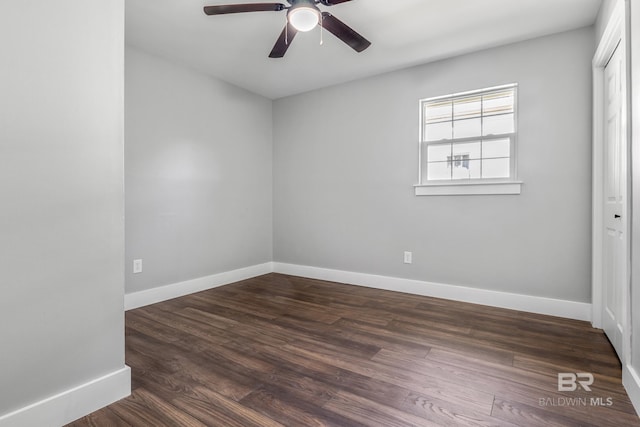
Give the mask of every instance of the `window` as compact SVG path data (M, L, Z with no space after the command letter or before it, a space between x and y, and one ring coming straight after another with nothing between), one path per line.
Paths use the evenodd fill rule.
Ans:
M515 181L516 171L515 156L517 120L517 84L503 86L427 99L420 101L421 115L420 150L420 182L416 187L416 194L430 193L445 194L517 194L520 190L519 182ZM423 188L431 186L457 186L467 186L467 190L459 188L450 193L444 189L432 190ZM471 185L485 185L486 188L476 187L471 190ZM486 187L493 184L493 188Z

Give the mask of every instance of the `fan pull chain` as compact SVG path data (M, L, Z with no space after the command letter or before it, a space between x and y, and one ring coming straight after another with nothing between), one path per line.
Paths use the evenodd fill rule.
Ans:
M324 16L321 15L320 20L320 44L322 47L323 43L323 24Z
M289 24L288 21L285 27L285 43L286 45L290 44L288 42L288 28Z

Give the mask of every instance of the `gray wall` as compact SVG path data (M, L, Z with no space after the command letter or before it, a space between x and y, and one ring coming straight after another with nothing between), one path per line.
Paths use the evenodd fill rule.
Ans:
M126 292L133 292L271 261L272 257L272 101L221 81L170 63L128 46L126 50L125 162L126 202ZM143 273L132 275L132 260L143 258Z
M274 261L399 277L584 302L590 302L591 196L591 61L594 50L594 29L587 28L497 48L274 101ZM412 185L417 182L418 99L497 85L519 82L519 176L525 183L519 196L414 196ZM402 251L413 251L413 265L404 265Z
M631 59L631 133L632 143L631 147L632 157L631 171L632 175L632 220L631 253L632 257L631 272L631 342L632 346L631 353L631 363L636 372L640 372L640 5L636 2L629 2L630 7L631 49L630 55Z
M3 3L0 15L0 50L3 64L0 69L0 190L2 209L0 216L0 347L0 415L7 413L124 367L123 264L123 74L124 0L22 0Z

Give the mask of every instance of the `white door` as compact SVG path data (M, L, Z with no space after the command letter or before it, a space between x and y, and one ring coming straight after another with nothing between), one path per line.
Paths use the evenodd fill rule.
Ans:
M623 109L623 57L618 46L605 69L605 109L604 180L604 225L603 272L603 328L621 360L624 360L623 341L626 331L626 307L628 291L626 258L627 254L627 220L626 216L627 194L627 149L624 136Z

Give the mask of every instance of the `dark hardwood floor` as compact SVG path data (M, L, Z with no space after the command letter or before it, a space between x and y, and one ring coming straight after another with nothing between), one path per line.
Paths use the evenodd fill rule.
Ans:
M132 369L132 396L70 424L75 427L86 426L400 426L640 426L640 422L621 384L621 366L602 331L590 328L589 323L276 274L272 274L126 312L126 362ZM595 379L590 391L558 392L558 373L592 373Z

